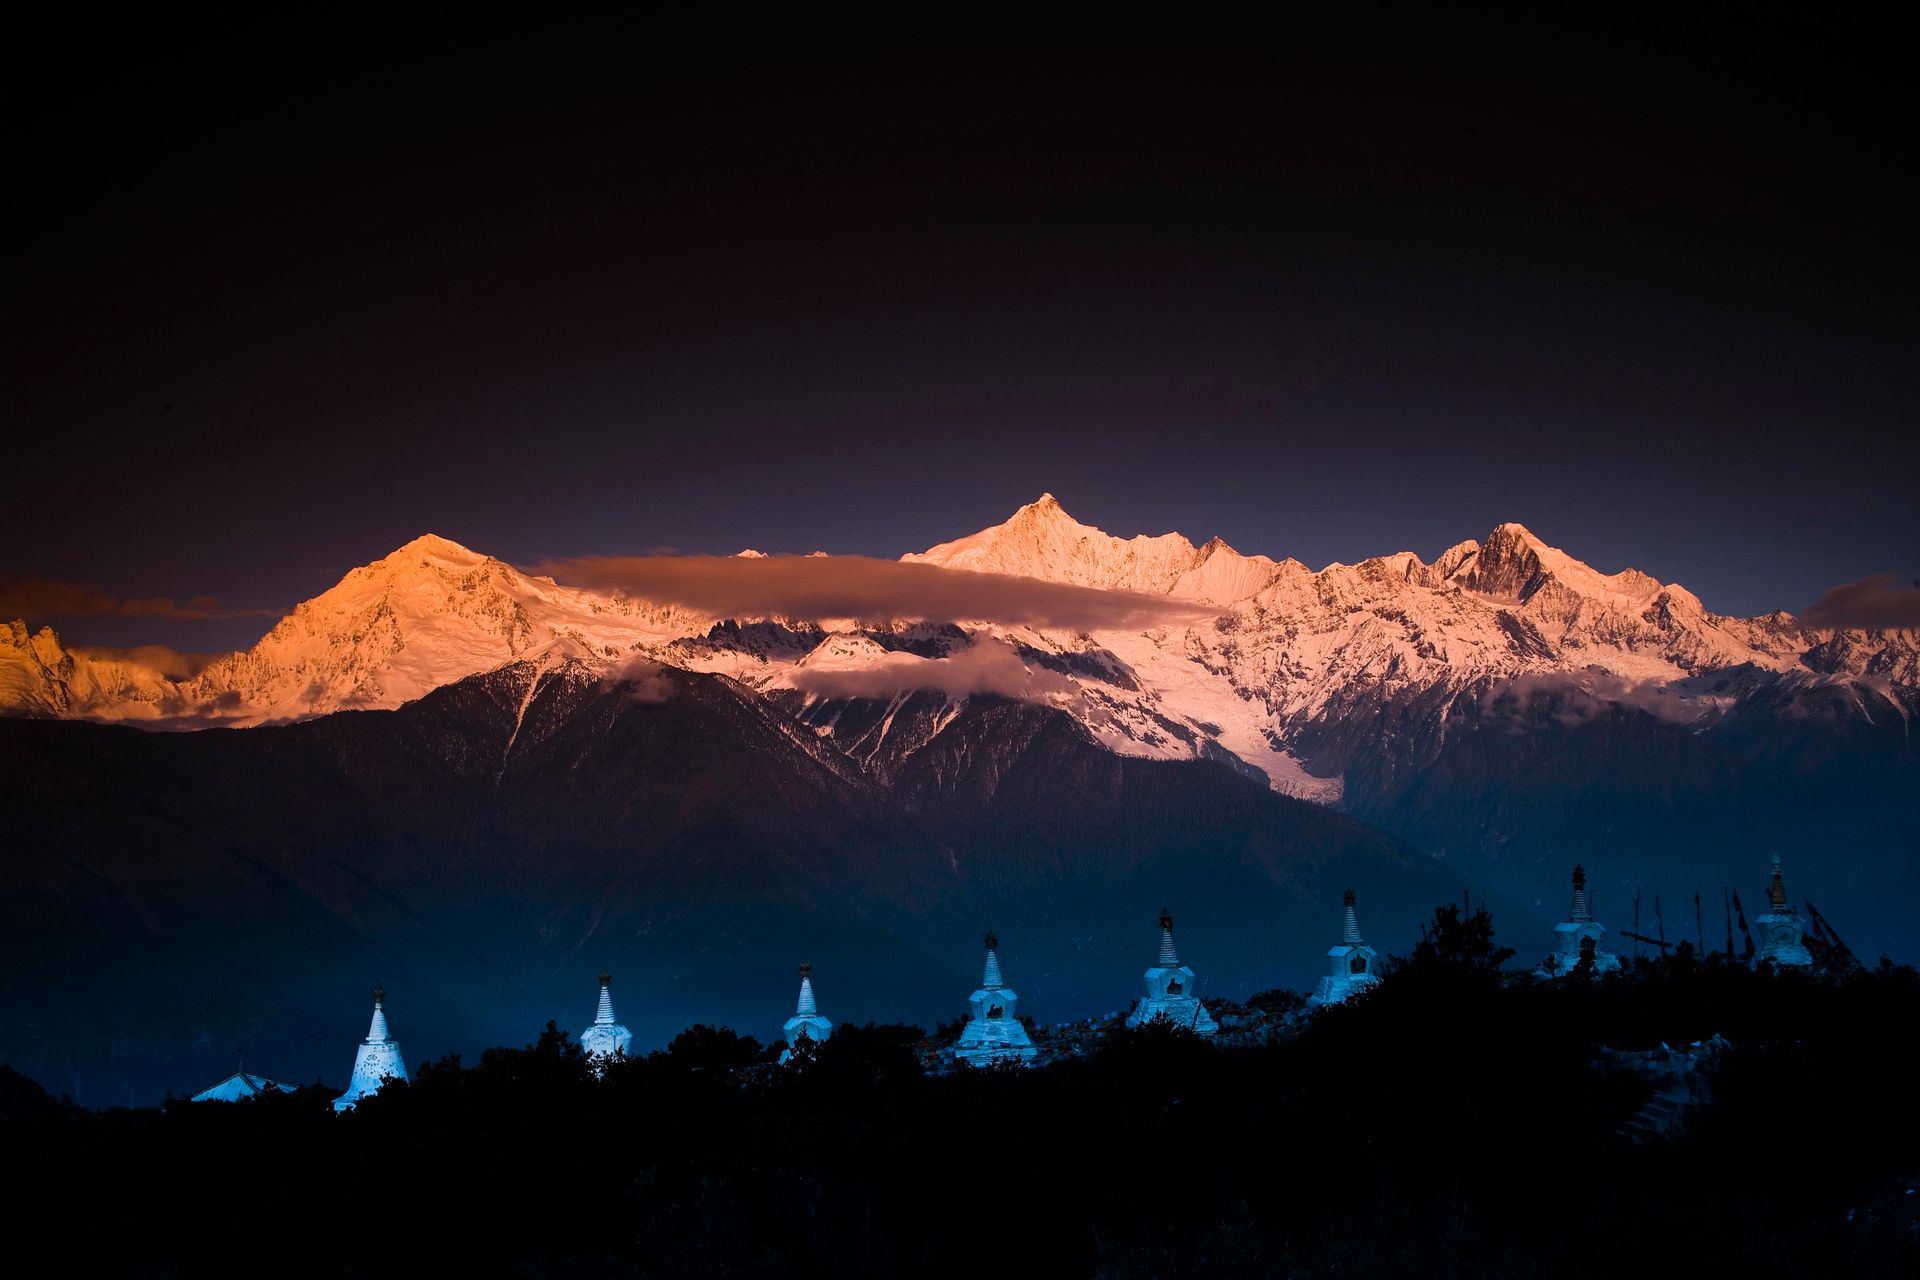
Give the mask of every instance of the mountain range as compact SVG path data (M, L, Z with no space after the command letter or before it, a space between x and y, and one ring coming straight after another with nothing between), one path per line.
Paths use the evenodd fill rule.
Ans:
M1077 522L1048 494L995 527L926 550L885 571L959 584L982 616L903 616L882 598L844 618L717 606L697 589L649 595L609 573L525 570L436 536L418 538L294 609L256 645L189 674L66 646L50 629L0 626L0 782L16 837L1 890L9 938L0 1053L53 1085L133 1097L252 1040L306 1063L340 1041L360 986L415 984L423 1041L467 1047L555 1015L601 962L640 977L643 1043L700 1016L777 1025L786 963L812 957L825 994L837 959L853 1015L931 1018L970 983L975 933L995 924L1040 1016L1080 1016L1124 1004L1153 911L1165 901L1195 930L1195 961L1227 994L1309 979L1350 879L1387 949L1403 948L1420 913L1466 887L1503 905L1517 946L1562 908L1567 871L1582 861L1615 928L1642 895L1642 928L1724 945L1723 887L1756 893L1770 852L1861 953L1912 954L1920 767L1908 733L1920 691L1920 634L1807 629L1787 613L1733 619L1634 569L1603 574L1511 523L1424 560L1410 552L1315 569L1173 534L1121 539ZM1073 625L991 606L1000 583L1128 605ZM855 558L820 557L799 567L822 581L867 570ZM750 552L699 572L789 571ZM60 1004L82 992L106 1025Z

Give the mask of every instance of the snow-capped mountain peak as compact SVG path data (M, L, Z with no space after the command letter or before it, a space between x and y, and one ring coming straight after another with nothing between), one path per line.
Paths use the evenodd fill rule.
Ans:
M341 709L395 707L447 683L551 650L590 653L609 661L642 645L682 634L696 623L683 612L561 586L438 535L426 534L347 574L330 589L298 605L250 649L220 658L191 678L175 680L124 662L101 661L64 649L51 629L32 639L0 637L0 693L13 714L68 715L125 721L249 724L305 718Z
M1911 694L1920 655L1913 633L1807 636L1786 614L1746 620L1711 614L1692 593L1631 569L1603 574L1513 522L1448 548L1429 564L1410 550L1313 571L1296 560L1242 554L1216 536L1198 547L1179 533L1120 538L1076 520L1048 493L999 524L902 559L953 569L1171 596L1212 606L1200 622L1085 634L982 622L969 629L931 621L900 630L800 620L741 623L540 578L437 534L415 538L295 608L250 650L220 659L193 675L165 675L124 657L67 647L50 629L0 628L0 704L8 713L159 723L251 725L354 708L392 708L460 678L534 658L600 663L615 676L639 660L724 675L775 700L804 696L817 728L833 723L836 703L924 689L1049 700L1113 750L1134 755L1212 758L1263 774L1277 787L1327 800L1339 796L1345 761L1392 720L1387 708L1420 707L1440 735L1452 707L1525 682L1575 681L1588 697L1615 700L1690 724L1709 722L1755 687L1846 686L1857 699Z
M903 560L977 572L1008 574L1091 587L1173 595L1224 604L1251 595L1270 580L1274 562L1263 556L1243 557L1216 537L1200 549L1179 533L1121 539L1075 520L1050 492L1019 508L1007 521L969 536L932 547L925 553L904 555Z
M426 533L412 539L376 563L404 562L417 558L421 558L459 564L473 564L488 558L451 539L432 533Z
M1660 582L1637 570L1629 569L1613 574L1603 574L1542 540L1516 521L1498 526L1447 576L1479 594L1523 604L1542 590L1554 586L1578 596L1625 608L1642 608L1664 589Z

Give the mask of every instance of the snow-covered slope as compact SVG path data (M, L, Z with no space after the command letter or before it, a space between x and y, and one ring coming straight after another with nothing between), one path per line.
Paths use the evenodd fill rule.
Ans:
M68 649L49 626L31 633L22 619L0 624L0 714L45 717L87 715L99 708L108 719L120 708L134 708L169 696L174 682L153 666L128 657Z
M1215 609L1195 623L1142 631L1056 632L981 619L876 627L831 620L729 620L553 583L434 535L417 539L295 609L252 649L217 661L192 678L170 679L132 663L70 653L50 630L0 629L0 704L11 714L144 722L260 724L358 707L391 708L465 676L543 655L591 660L615 675L642 661L727 676L788 705L830 745L847 699L898 700L902 715L852 717L869 755L895 730L929 742L964 699L986 692L1066 707L1108 748L1130 755L1214 758L1264 775L1275 788L1322 800L1339 799L1346 762L1385 729L1382 708L1419 706L1423 732L1443 735L1455 706L1547 690L1646 711L1667 722L1705 726L1763 686L1776 701L1802 688L1843 687L1868 716L1883 703L1901 717L1912 711L1920 641L1915 633L1803 632L1788 614L1741 620L1710 613L1692 593L1631 569L1603 574L1512 523L1425 561L1410 551L1314 571L1295 560L1240 555L1217 539L1197 547L1179 534L1121 539L1077 522L1048 494L999 525L904 559L953 569L1166 595ZM945 693L947 712L919 711L928 691Z
M24 626L15 623L11 642L0 636L0 684L12 713L68 715L90 719L247 725L304 718L348 708L392 708L469 675L543 653L617 660L641 643L672 638L695 624L678 611L555 585L441 537L426 535L347 575L334 588L298 606L251 649L219 659L191 679L127 678L124 664L103 664L63 650L50 630L24 641Z
M1265 556L1242 556L1217 537L1198 549L1178 532L1123 540L1073 520L1050 493L1017 510L1006 523L902 559L962 570L1038 578L1094 588L1129 590L1223 604L1247 597L1271 580L1277 566Z

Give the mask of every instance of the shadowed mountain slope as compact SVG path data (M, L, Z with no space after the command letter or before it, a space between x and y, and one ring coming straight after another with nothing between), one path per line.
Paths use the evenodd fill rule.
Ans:
M780 707L725 678L663 668L615 682L580 662L522 663L452 684L394 712L346 712L291 726L165 734L57 721L0 722L0 790L14 835L0 864L0 1048L8 1064L94 1105L192 1090L245 1062L280 1079L342 1078L364 1023L365 989L385 984L390 1021L410 1060L524 1038L550 1017L577 1028L591 1019L595 970L612 967L620 1016L650 1048L697 1019L771 1036L787 1011L792 963L809 958L829 1017L935 1020L957 1014L977 976L979 933L998 927L1009 978L1043 1021L1125 1008L1152 953L1156 909L1173 906L1193 965L1220 995L1310 980L1337 924L1337 895L1350 881L1366 895L1368 925L1391 946L1433 902L1461 889L1383 835L1333 811L1278 795L1218 764L1118 758L1061 711L981 697L896 771L858 765Z

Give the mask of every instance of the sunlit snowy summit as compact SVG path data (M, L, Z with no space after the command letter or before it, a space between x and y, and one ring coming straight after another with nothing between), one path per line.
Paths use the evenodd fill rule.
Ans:
M538 576L443 537L426 535L359 569L282 618L257 644L190 673L160 671L123 653L70 648L50 629L0 623L0 713L173 726L270 724L347 710L393 708L460 679L509 667L617 676L638 664L724 675L798 716L823 744L865 763L911 755L943 730L938 707L911 707L854 733L840 713L847 699L940 691L951 702L982 694L1043 702L1068 712L1102 745L1126 756L1214 760L1304 799L1340 801L1350 765L1388 733L1411 743L1444 741L1449 721L1547 695L1563 721L1620 707L1700 730L1750 705L1777 716L1850 708L1868 722L1920 710L1920 633L1807 630L1785 612L1747 619L1714 614L1691 592L1632 569L1604 574L1511 522L1424 560L1410 550L1314 570L1296 560L1240 553L1217 538L1198 546L1177 532L1122 539L1077 521L1048 493L999 524L902 558L946 570L1162 599L1180 610L1156 624L1066 629L981 619L874 622L717 614Z

